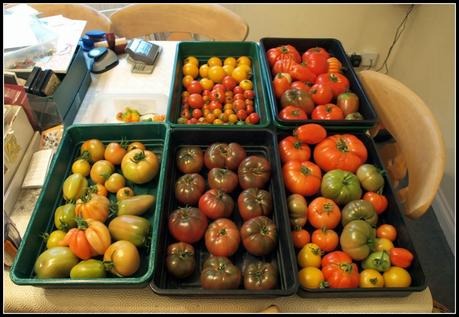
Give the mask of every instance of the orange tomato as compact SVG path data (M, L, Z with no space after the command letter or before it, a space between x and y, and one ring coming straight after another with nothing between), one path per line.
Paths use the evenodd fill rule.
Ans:
M321 250L327 252L334 251L337 247L339 242L339 238L338 234L334 231L325 227L323 227L323 228L315 230L312 235L311 241L320 247Z
M190 63L186 64L185 64L182 69L183 73L186 77L188 75L192 77L193 77L193 79L197 77L199 72L199 71L198 67L194 64Z
M126 148L119 144L120 143L113 142L109 144L108 144L105 149L104 156L105 160L110 161L113 165L117 165L121 164L122 159L127 152Z
M304 229L299 229L301 230L293 230L291 231L292 239L293 242L295 247L299 249L306 245L306 244L310 242L310 236L308 232Z
M116 197L118 201L126 199L134 196L134 191L129 187L122 187L124 188L119 189L116 194Z
M125 179L121 174L117 173L113 173L106 181L105 183L105 187L108 191L112 193L116 193L122 188L125 186Z
M76 203L75 211L75 215L84 219L91 219L99 221L103 223L108 219L110 202L107 197L95 194L91 194L83 199L78 199Z
M393 242L394 241L395 241L397 235L397 231L396 229L393 225L387 224L381 224L376 230L376 236L379 238L385 238Z

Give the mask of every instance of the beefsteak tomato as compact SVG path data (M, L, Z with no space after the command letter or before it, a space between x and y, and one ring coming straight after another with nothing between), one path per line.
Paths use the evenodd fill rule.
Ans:
M315 164L309 161L287 161L282 168L284 182L286 187L291 193L298 194L305 196L310 196L314 195L319 192L321 184L321 172L319 167Z

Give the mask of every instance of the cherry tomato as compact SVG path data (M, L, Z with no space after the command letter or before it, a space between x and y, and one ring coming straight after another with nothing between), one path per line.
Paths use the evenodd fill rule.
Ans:
M384 287L384 279L382 275L377 271L373 269L366 269L361 272L360 273L360 278L359 287L364 288L369 288Z
M115 193L125 186L125 179L121 174L117 173L114 173L106 180L104 185L108 192Z
M300 270L298 274L299 274L299 281L302 287L305 288L321 288L323 284L324 280L324 277L322 271L316 267L309 266L311 267L306 267Z
M124 187L120 189L119 189L116 194L116 197L118 201L126 199L134 196L134 191L129 187Z
M310 242L310 234L304 229L300 229L298 230L292 230L291 232L292 240L296 249L297 247L298 249L302 248L307 244Z
M396 238L397 236L397 232L396 228L392 225L388 224L381 224L376 230L376 236L379 238L385 238L393 242Z
M195 108L202 108L204 104L204 102L203 98L200 94L196 93L192 93L188 98L188 100L190 107Z
M254 112L255 113L251 113L247 118L247 120L248 120L250 124L257 124L259 122L260 118L258 114Z
M243 88L245 90L249 90L253 89L253 84L251 80L245 79L243 80L239 83L239 86Z
M105 160L110 161L113 165L117 165L121 164L122 159L127 152L126 147L126 146L120 144L115 142L111 142L113 143L108 144L105 150L104 155Z
M199 72L199 71L198 67L194 64L190 63L186 64L185 64L182 69L184 75L186 76L188 75L192 77L193 79L197 77Z
M91 167L89 162L87 160L83 159L77 159L72 165L72 173L77 174L75 173L81 174L83 177L87 177L89 175Z

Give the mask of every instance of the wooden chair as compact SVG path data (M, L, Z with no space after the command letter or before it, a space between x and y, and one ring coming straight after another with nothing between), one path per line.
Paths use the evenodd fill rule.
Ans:
M101 13L94 9L86 5L80 4L59 4L61 3L54 4L50 3L46 4L34 3L27 4L32 7L38 11L42 13L39 17L45 17L57 15L61 15L67 18L77 20L81 20L88 21L83 32L84 33L90 30L100 30L106 32L111 32L111 23L110 19Z
M421 217L430 207L437 192L445 170L445 144L439 127L433 114L423 100L407 87L398 81L384 74L374 71L366 70L359 73L360 79L383 125L394 138L396 143L387 145L379 152L390 177L395 184L408 173L408 186L399 191L400 199L404 205L406 215L413 219Z
M206 40L233 41L244 41L248 33L248 25L243 19L231 11L219 5L209 4L132 4L118 10L110 16L112 22L113 30L116 35L128 38L143 37L151 34L155 34L154 40L201 40L203 35Z

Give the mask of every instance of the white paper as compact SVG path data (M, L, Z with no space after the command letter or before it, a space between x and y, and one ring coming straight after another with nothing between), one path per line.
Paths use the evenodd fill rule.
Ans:
M37 44L38 41L30 25L30 19L21 15L16 15L4 14L4 48L5 50L31 46Z
M49 167L51 161L53 156L53 149L47 149L45 150L41 150L34 153L28 168L27 173L22 184L22 188L39 188L43 186Z

